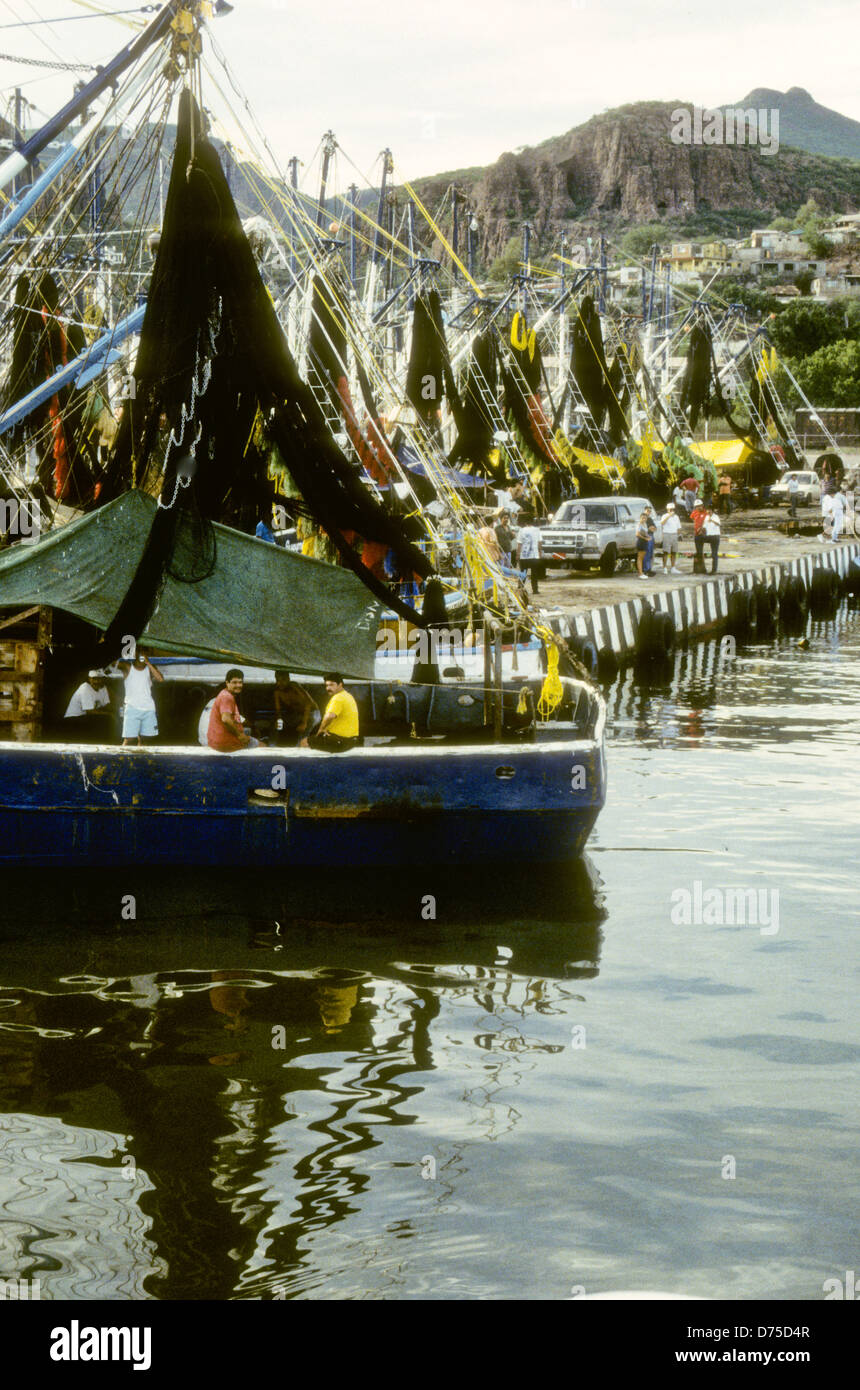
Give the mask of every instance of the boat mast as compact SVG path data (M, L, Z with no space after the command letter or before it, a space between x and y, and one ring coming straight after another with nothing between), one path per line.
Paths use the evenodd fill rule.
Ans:
M109 86L115 87L119 75L168 32L183 0L169 0L150 24L87 83L76 90L71 100L18 149L12 152L0 166L0 189L6 188L70 122L86 110L93 100Z

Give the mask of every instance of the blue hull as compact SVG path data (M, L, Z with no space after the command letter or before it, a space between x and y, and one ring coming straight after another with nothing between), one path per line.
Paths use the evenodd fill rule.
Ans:
M234 866L372 866L564 861L581 852L606 797L602 720L594 738L553 730L553 741L526 745L366 747L337 755L274 748L223 756L204 749L7 745L0 753L0 862L34 866L203 865Z

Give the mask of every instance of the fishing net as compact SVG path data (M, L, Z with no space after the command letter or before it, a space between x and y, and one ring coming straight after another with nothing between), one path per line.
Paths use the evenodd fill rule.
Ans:
M413 622L421 619L362 564L355 538L390 546L402 568L425 578L432 570L427 558L405 538L401 527L374 498L336 444L311 388L300 378L243 229L215 149L205 136L199 111L188 92L181 95L176 146L163 223L134 372L134 390L125 407L100 501L112 499L132 485L159 494L159 507L141 563L105 641L109 647L121 635L142 631L168 571L190 579L211 571L213 543L206 524L215 519L251 532L277 496L268 472L271 449L275 447L307 510L335 547L342 563L358 574L369 589ZM316 346L336 369L339 352L318 338ZM328 332L337 334L338 324L329 311Z

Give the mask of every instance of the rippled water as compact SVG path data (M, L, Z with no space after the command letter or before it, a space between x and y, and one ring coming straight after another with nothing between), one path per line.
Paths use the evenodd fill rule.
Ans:
M844 607L834 622L812 625L809 651L786 639L723 657L715 643L680 654L663 684L641 685L629 674L609 690L610 793L585 861L560 871L326 876L325 882L174 874L6 875L0 934L0 1278L39 1278L42 1298L569 1298L576 1291L647 1288L712 1297L821 1299L823 1282L857 1266L857 833L860 784L860 614ZM750 889L764 916L748 926L720 921L727 887ZM436 920L420 917L427 894L436 897ZM136 920L123 920L121 902L134 894Z

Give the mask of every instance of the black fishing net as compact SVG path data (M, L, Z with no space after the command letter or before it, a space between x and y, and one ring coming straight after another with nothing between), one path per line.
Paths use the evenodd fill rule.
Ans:
M205 524L214 519L251 532L277 495L268 474L269 450L275 445L308 512L328 535L340 557L380 599L414 621L421 620L366 568L348 535L391 547L401 568L424 577L432 571L426 556L404 538L401 526L379 504L335 443L319 403L298 373L240 221L217 154L203 132L200 114L189 93L182 93L176 146L161 235L134 372L134 394L126 404L100 502L136 485L159 496L160 505L138 572L104 642L108 648L122 635L143 630L168 569L190 578L206 573L212 557ZM182 535L181 557L175 554Z
M78 507L92 500L100 473L97 444L92 430L87 428L88 392L67 384L36 407L26 418L8 432L5 443L14 452L23 453L31 443L37 452L36 480L31 491L38 500L52 498ZM54 277L46 272L33 281L22 275L16 281L14 302L10 311L12 346L10 365L0 396L4 410L20 401L84 351L86 340L83 330L76 322L66 323L59 287Z
M491 456L494 446L495 425L491 414L493 401L497 396L498 383L497 350L494 329L486 328L474 341L461 402L461 416L456 440L450 454L451 463L470 462L476 472L502 479L505 471L493 463Z
M607 369L599 314L592 297L586 294L582 300L572 329L570 366L575 380L597 428L602 428L609 393L607 387Z

